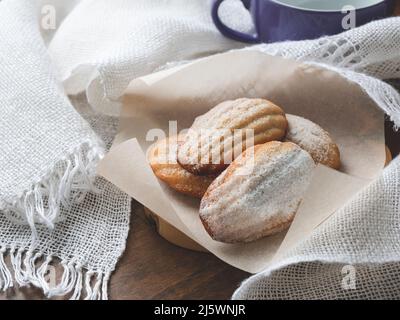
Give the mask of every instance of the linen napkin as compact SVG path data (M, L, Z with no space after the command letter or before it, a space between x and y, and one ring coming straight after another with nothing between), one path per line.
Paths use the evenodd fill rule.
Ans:
M83 297L87 299L107 298L107 286L110 275L124 249L129 228L130 198L103 179L95 177L96 164L110 145L117 130L119 99L128 83L135 78L164 67L168 62L189 60L244 45L224 38L213 25L209 13L209 2L201 0L137 0L88 0L67 2L58 0L2 0L0 4L0 103L2 114L0 121L0 263L0 289L5 290L14 285L33 285L41 288L48 297L59 295L77 299ZM58 263L64 270L60 281L56 281L54 268ZM240 1L231 1L233 8L246 12ZM69 100L67 94L78 94L82 94ZM5 264L8 256L12 265ZM246 28L242 22L237 27Z
M245 280L234 294L233 299L399 299L400 292L400 158L396 157L377 179L358 194L321 225L306 239L298 244L266 270ZM394 88L380 80L400 79L400 18L389 18L371 23L335 36L308 41L290 42L258 46L252 49L307 61L314 61L332 69L358 84L394 122L395 129L400 127L400 95ZM357 121L356 114L353 121Z
M71 105L58 81L48 53L41 36L37 20L35 3L31 1L2 1L0 5L0 39L1 43L0 58L1 65L0 72L1 85L0 90L0 102L2 113L0 129L0 149L2 153L0 160L0 210L14 220L28 223L35 232L34 223L39 222L53 228L55 219L59 216L61 206L67 206L83 196L86 191L91 190L95 171L95 164L104 152L103 144L90 127Z

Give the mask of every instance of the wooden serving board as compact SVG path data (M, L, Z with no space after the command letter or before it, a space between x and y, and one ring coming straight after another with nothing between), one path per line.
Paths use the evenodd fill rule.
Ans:
M208 252L206 249L180 231L150 210L144 206L144 211L147 218L151 219L155 224L157 233L165 239L173 244L186 249L202 252Z

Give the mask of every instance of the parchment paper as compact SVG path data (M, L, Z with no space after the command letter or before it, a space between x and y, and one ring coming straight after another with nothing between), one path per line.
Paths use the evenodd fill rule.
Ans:
M252 51L240 51L217 55L182 66L134 80L126 90L121 118L121 129L110 152L99 165L99 173L224 261L236 267L252 273L259 272L298 242L304 240L311 232L382 170L385 160L383 114L369 97L358 85L351 83L332 71ZM169 120L176 120L179 129L188 128L196 117L222 101L241 97L264 97L279 105L288 113L299 115L314 121L328 131L337 143L341 152L342 166L340 172L320 166L316 169L312 183L289 231L248 244L224 244L212 240L205 231L198 217L199 201L179 194L170 189L156 178L146 160L145 153L153 141L147 141L145 136L162 138L169 135Z

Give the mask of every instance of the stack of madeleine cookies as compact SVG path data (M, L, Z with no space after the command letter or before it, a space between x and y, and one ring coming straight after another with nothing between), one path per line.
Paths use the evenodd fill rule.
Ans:
M337 146L327 132L319 126L307 119L285 113L280 107L265 99L242 98L235 100L222 102L203 115L197 117L191 127L186 133L158 141L149 148L148 159L156 177L178 192L201 199L199 215L205 229L214 240L227 243L249 242L285 230L290 226L304 194L310 182L315 165L319 163L335 169L340 168L340 154Z

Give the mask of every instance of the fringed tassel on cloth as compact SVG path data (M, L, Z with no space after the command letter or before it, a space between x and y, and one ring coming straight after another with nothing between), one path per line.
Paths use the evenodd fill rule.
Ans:
M0 290L5 291L9 288L13 287L13 281L11 273L8 268L5 262L5 255L6 249L1 247L0 252Z
M80 263L70 260L71 261L63 260L59 261L55 257L30 250L12 248L8 249L2 247L0 250L0 290L5 291L14 286L14 283L21 287L34 286L41 289L46 297L50 298L56 296L66 296L70 295L70 300L78 300L83 297L87 300L107 300L108 296L107 292L110 273L107 273L90 270L84 271ZM59 265L63 271L61 278L57 282L56 265ZM7 263L7 255L9 259Z
M104 154L104 148L102 142L97 139L94 141L86 141L70 152L62 159L43 177L32 185L31 189L26 191L11 203L0 204L0 211L3 211L9 219L17 223L27 224L31 227L33 234L33 240L38 238L37 231L34 224L38 223L43 224L50 228L54 228L54 222L60 220L60 212L61 206L67 208L76 203L81 202L87 192L97 192L94 182L96 174L96 166L98 162Z

